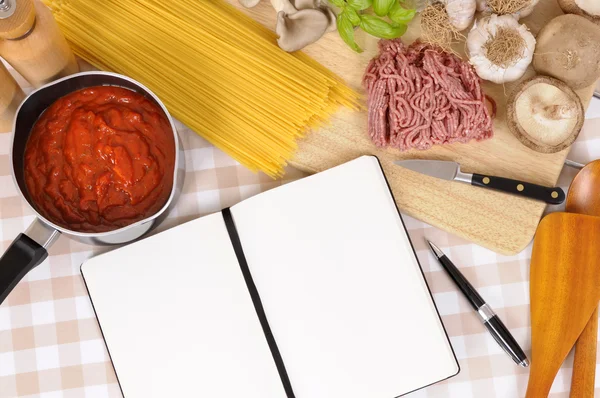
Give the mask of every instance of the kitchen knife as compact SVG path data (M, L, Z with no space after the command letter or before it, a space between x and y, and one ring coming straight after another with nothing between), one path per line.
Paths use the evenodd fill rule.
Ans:
M558 187L551 188L511 179L499 177L477 174L469 174L461 172L459 163L449 161L426 160L407 160L403 161L394 161L395 164L410 170L433 177L451 181L458 181L484 188L491 189L540 201L555 205L563 203L566 197L564 191Z

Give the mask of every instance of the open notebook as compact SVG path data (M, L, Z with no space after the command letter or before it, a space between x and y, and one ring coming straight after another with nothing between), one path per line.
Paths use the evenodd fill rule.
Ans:
M392 398L455 375L460 370L378 160L367 156L246 200L226 211L200 218L138 242L88 260L81 268L125 398L177 397L246 398Z

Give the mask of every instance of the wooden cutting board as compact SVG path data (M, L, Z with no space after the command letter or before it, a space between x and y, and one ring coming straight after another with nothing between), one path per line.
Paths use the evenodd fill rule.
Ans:
M498 85L486 83L483 90L498 103L498 113L494 123L495 138L480 143L458 144L438 146L426 151L409 151L404 153L394 149L381 150L372 144L367 134L367 113L341 110L333 117L329 126L313 132L300 142L298 151L291 164L306 172L319 172L366 154L377 155L381 161L399 207L404 213L505 255L516 254L525 248L532 239L545 207L543 203L493 192L459 183L443 181L408 171L392 164L393 160L418 158L459 161L464 172L475 172L523 180L552 187L556 183L568 151L552 154L542 154L525 147L511 134L506 124L506 100L515 84ZM346 46L336 32L329 33L317 43L306 48L305 52L342 77L354 88L362 92L361 79L368 63L377 53L377 39L357 30L357 42L365 51L361 54L355 53ZM555 0L541 0L532 15L522 20L535 35L552 18L562 13ZM276 16L268 0L249 10L240 6L238 0L227 0L264 25L274 29ZM417 18L411 25L403 40L409 44L419 36L419 22ZM593 86L578 92L587 108L593 92ZM456 46L456 51L464 55L464 42ZM535 74L531 67L524 79Z

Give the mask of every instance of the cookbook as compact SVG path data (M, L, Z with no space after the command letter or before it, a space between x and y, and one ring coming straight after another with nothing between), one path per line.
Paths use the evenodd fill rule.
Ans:
M206 216L84 262L81 268L124 398L174 397L249 398L393 398L458 374L459 366L377 157L365 156L329 170L252 197L222 212Z

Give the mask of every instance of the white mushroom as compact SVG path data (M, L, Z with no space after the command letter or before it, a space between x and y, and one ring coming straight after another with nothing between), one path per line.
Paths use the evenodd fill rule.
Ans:
M293 0L294 5L297 10L310 9L316 9L321 7L321 1L319 0Z
M318 9L322 7L320 0L271 0L271 3L277 13L282 11L288 14L293 14L300 10L309 9Z
M319 9L304 9L290 15L283 12L278 12L276 33L279 35L278 43L280 48L288 52L292 52L297 51L319 40L330 27L330 21L328 15Z
M319 0L269 0L277 13L277 21L276 32L279 36L278 43L281 48L286 51L291 52L299 50L306 46L315 42L327 32L337 30L336 17L335 13L324 3ZM249 8L256 6L261 0L239 0L242 5Z
M337 26L336 15L331 8L330 8L326 6L322 6L321 9L327 16L329 20L329 25L327 31L328 32L336 31L337 30Z
M282 12L286 14L293 14L297 12L298 10L291 2L290 0L271 0L271 3L277 13Z
M523 144L536 151L544 153L552 153L560 151L571 145L577 137L582 127L584 119L584 108L578 96L571 88L561 81L551 77L539 75L520 83L509 97L507 105L507 120L510 130Z

